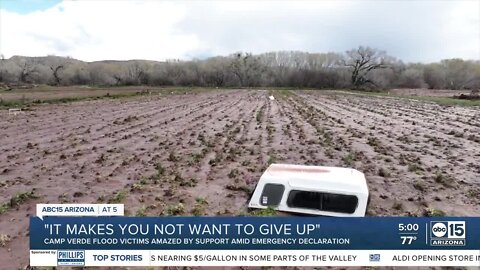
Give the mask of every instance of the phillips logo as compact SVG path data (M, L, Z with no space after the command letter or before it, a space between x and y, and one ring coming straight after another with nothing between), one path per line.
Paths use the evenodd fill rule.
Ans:
M430 246L465 246L466 242L466 228L465 221L430 221Z
M57 265L60 266L84 266L85 264L85 251L81 250L82 251L76 250L59 250L57 253Z

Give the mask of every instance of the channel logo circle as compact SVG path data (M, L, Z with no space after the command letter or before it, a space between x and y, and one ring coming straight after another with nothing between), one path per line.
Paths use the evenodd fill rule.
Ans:
M439 237L444 237L447 233L447 226L443 223L435 223L432 227L431 229L433 234L436 237L441 238Z

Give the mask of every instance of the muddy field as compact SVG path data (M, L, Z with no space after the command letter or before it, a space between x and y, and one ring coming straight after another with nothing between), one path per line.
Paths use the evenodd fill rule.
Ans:
M352 95L343 92L235 90L218 90L208 92L134 97L126 99L85 101L63 104L33 106L30 111L14 116L3 110L0 115L0 269L16 269L28 265L28 216L35 213L35 203L124 203L127 215L147 216L170 215L250 215L246 207L250 192L269 163L286 163L354 167L366 174L372 198L368 215L420 216L431 215L480 215L480 131L480 108L445 106L405 99ZM276 98L273 102L267 98L271 92Z
M84 86L56 87L46 86L33 86L23 89L14 88L10 90L2 89L0 87L0 101L20 101L31 102L47 100L52 100L71 99L75 98L78 99L90 97L100 97L108 95L125 95L137 93L140 91L145 91L147 88L151 91L160 91L156 88L151 88L127 87L105 88L99 88Z
M408 89L404 88L402 89L392 89L388 91L390 93L403 96L421 96L442 97L451 97L462 94L467 95L468 95L472 92L469 90L450 90L428 89L424 89L426 88L418 89Z

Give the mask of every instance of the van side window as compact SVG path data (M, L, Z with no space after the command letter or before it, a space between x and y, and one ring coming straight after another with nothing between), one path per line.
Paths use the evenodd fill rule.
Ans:
M350 195L327 193L308 191L292 190L289 194L287 201L287 206L295 208L304 208L318 210L323 211L345 213L351 214L355 212L358 204L358 199L355 195Z
M260 198L260 204L266 206L278 206L282 198L285 188L283 185L279 184L265 184Z

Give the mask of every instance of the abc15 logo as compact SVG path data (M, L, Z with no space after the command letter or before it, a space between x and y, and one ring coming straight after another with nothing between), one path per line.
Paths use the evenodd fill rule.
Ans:
M431 221L430 226L431 238L437 238L458 239L466 239L466 230L465 221Z

